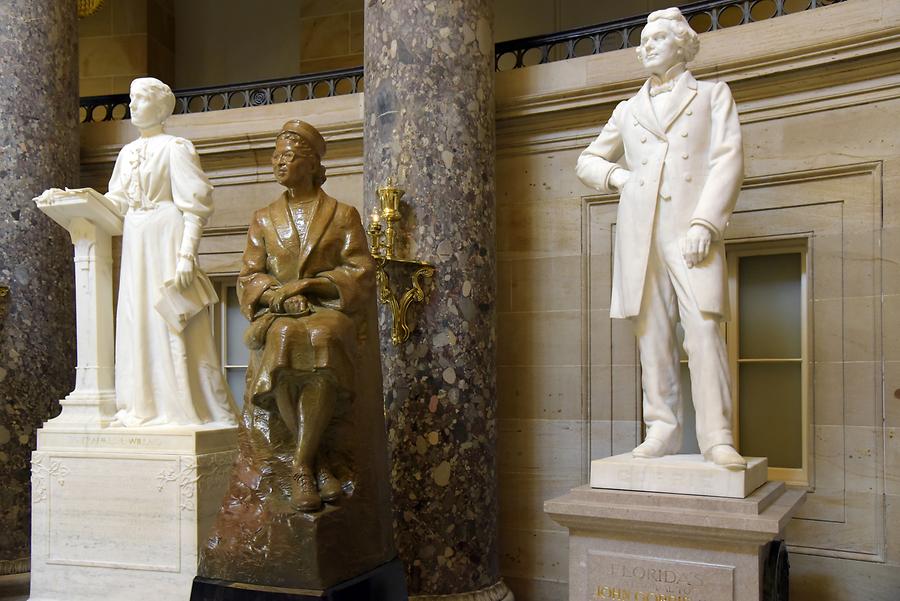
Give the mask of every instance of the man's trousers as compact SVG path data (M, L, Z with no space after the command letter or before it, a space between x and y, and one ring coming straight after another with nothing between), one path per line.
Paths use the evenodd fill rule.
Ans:
M672 201L659 198L640 312L632 321L638 342L642 372L643 404L643 418L647 428L647 438L654 438L662 442L667 453L677 453L681 447L682 401L680 381L680 359L675 325L680 320L684 333L684 347L688 357L699 447L702 453L717 444L733 445L732 424L732 403L728 360L719 316L700 311L688 280L688 267L682 255L680 244L685 232L667 232L667 209Z

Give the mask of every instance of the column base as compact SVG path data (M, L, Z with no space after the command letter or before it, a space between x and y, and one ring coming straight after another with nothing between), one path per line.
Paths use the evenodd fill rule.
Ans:
M545 502L545 510L551 518L569 529L570 599L627 599L637 601L675 601L679 599L716 599L720 601L759 601L766 581L765 569L771 550L770 542L781 540L788 521L805 499L806 491L789 489L781 482L768 482L744 499L593 489L586 486L574 489L568 495Z
M501 579L496 584L479 590L468 592L439 595L415 595L410 597L410 601L515 601L515 597L504 581Z
M237 427L209 428L169 427L143 428L77 428L48 427L38 431L38 446L32 457L32 544L31 601L140 601L151 597L162 599L183 599L188 596L196 570L199 551L224 495L236 451Z
M361 575L323 590L317 590L275 587L231 582L199 577L194 578L190 601L316 601L323 600L332 601L407 601L407 596L404 571L402 563L399 559L395 559Z
M59 401L62 408L61 414L45 422L43 429L78 429L87 430L105 428L114 421L116 412L116 398L114 390L95 390L87 392L75 390L65 398Z

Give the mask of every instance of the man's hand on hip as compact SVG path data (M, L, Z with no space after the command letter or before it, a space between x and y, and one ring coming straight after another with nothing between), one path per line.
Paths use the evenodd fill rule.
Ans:
M712 237L710 230L702 225L696 224L690 226L686 236L681 240L681 250L683 257L690 269L704 261L708 254Z
M625 183L630 179L632 172L623 168L615 168L609 176L609 185L620 192Z

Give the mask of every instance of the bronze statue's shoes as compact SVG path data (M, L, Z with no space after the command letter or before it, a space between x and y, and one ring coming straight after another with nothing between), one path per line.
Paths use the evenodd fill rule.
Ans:
M322 502L316 487L316 480L314 476L311 472L304 470L299 470L292 474L291 500L294 507L301 511L315 511L320 509Z
M632 456L636 458L652 458L661 457L671 453L666 443L656 438L648 438L632 451Z
M343 491L341 484L327 469L320 469L318 476L319 491L322 501L327 502L333 502L339 498Z
M719 444L708 449L703 455L706 460L731 470L742 470L746 469L746 461L731 445Z

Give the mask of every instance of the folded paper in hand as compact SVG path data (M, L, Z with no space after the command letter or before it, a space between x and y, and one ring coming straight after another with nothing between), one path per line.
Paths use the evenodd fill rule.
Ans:
M179 289L174 280L168 280L159 288L159 295L154 305L157 311L174 331L180 332L184 329L191 318L209 305L217 303L219 298L207 277L197 277L193 283L184 290Z

